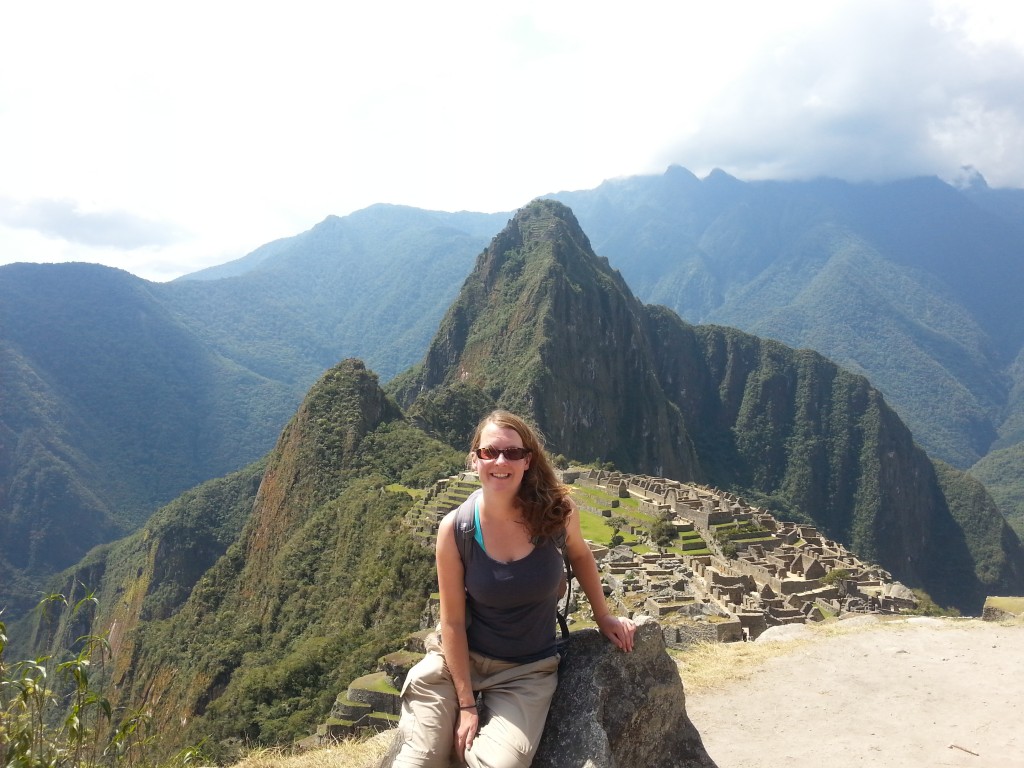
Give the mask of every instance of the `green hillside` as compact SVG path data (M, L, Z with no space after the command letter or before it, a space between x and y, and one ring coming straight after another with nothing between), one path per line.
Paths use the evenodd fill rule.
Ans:
M1018 443L1008 448L993 451L971 468L970 474L983 483L1006 516L1009 523L1019 536L1024 537L1024 443Z
M855 185L837 181L743 183L717 171L702 181L677 166L663 175L611 181L594 190L557 194L557 198L571 205L598 252L608 257L644 301L667 305L689 322L728 325L799 348L812 348L852 371L863 373L881 390L929 453L964 469L989 451L1001 428L1010 391L1009 368L1024 346L1024 319L1017 309L1024 281L1020 260L1022 229L981 203L999 196L992 190L975 190L969 195L934 179Z
M225 474L263 456L300 397L292 387L261 377L214 353L173 317L152 296L150 284L121 271L85 264L51 265L14 264L0 268L0 360L3 382L0 416L0 564L0 603L15 614L33 605L45 578L79 560L91 547L133 531L159 506L201 481Z

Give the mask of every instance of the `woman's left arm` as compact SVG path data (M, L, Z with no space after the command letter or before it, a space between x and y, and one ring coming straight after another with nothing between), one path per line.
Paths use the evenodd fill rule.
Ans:
M601 631L611 642L624 651L632 651L635 625L631 619L624 617L619 618L612 615L607 604L594 556L582 535L578 510L573 502L571 512L566 523L566 551L575 577L589 600L597 624Z

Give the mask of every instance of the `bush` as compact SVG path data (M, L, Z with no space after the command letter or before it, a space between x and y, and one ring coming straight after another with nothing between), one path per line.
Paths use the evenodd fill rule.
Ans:
M103 678L110 651L106 636L87 635L77 638L65 661L50 656L10 663L5 658L7 642L6 625L0 620L0 765L22 768L125 766L144 768L157 765L149 715L141 712L115 712L97 684ZM181 752L164 765L187 765L203 756L199 747ZM44 612L53 605L69 607L66 596L57 594L46 597L38 606ZM97 603L91 592L70 607L72 617Z

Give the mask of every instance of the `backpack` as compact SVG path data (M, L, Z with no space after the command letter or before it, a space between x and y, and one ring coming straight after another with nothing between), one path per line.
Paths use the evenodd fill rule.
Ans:
M564 591L556 606L556 618L561 634L562 641L567 640L569 633L567 620L572 594L573 571L566 549L566 535L564 529L552 540L561 555L565 568ZM475 534L474 505L480 491L476 491L458 507L454 521L456 544L463 563L467 562L468 552ZM536 537L533 542L535 546L540 544Z

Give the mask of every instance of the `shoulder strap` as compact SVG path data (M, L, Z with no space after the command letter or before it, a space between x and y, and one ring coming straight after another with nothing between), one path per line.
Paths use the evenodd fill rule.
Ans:
M475 491L457 508L454 520L454 531L457 547L464 565L468 560L471 549L471 543L475 535L474 507L479 491Z
M565 569L565 592L564 597L556 606L556 617L560 630L563 643L569 636L568 621L568 615L571 606L572 594L573 571L566 546L567 536L564 526L557 535L553 537L553 542L561 554Z

